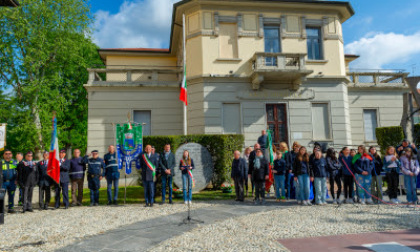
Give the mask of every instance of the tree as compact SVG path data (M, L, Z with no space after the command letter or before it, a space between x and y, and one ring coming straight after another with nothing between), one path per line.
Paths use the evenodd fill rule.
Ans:
M24 113L27 120L16 126L28 125L34 129L32 133L35 137L35 146L30 147L37 150L44 150L50 139L52 111L57 111L58 126L60 138L60 145L68 147L74 144L83 148L86 144L86 113L87 109L86 92L82 86L87 80L87 73L86 68L91 64L101 63L96 51L97 47L90 41L90 27L92 20L87 2L83 0L21 0L21 7L14 9L0 8L0 32L2 39L0 46L0 86L12 88L16 96L14 113Z

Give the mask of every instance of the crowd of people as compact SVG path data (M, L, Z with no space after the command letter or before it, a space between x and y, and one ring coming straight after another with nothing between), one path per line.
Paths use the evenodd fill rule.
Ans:
M55 191L55 202L53 210L62 206L66 209L82 205L84 181L86 177L90 191L90 206L99 206L99 198L100 181L105 177L107 182L107 193L108 205L118 205L119 180L120 176L116 151L114 146L110 145L103 159L99 157L99 152L95 150L82 158L80 149L74 149L72 159L66 159L66 151L62 149L59 153L60 177L58 184L48 175L49 152L45 151L42 160L34 161L34 154L30 151L24 155L20 152L16 153L14 160L12 151L6 149L3 153L3 158L0 162L0 180L1 188L6 190L8 198L8 213L15 213L15 193L18 188L19 196L19 203L22 207L23 212L33 212L32 199L34 188L39 186L39 210L48 210L51 200L51 190ZM157 178L162 184L162 202L166 202L166 188L168 188L169 195L168 200L172 205L173 181L176 166L175 156L171 151L171 144L166 144L162 154L155 153L154 147L147 145L137 160L140 164L142 181L145 195L146 207L154 207ZM178 167L182 175L184 198L185 204L191 204L192 198L193 174L194 162L186 149ZM72 197L70 205L69 190L70 184Z
M266 183L272 173L276 198L278 202L285 201L294 198L302 205L326 205L327 181L329 185L329 193L333 204L350 203L371 204L383 202L382 177L381 173L386 172L387 191L391 204L398 204L399 177L401 172L404 176L404 182L408 205L414 204L418 201L416 191L417 177L420 172L419 163L417 159L418 150L405 139L399 147L388 146L385 156L381 158L375 147L367 148L361 144L357 150L344 147L338 154L332 147L327 150L325 156L320 145L316 142L311 154L297 142L294 142L290 150L285 142L280 143L278 151L273 145L274 158L271 169L269 155L267 134L264 130L253 148L247 147L242 155L239 150L235 151L231 169L231 177L235 186L236 201L243 201L248 194L250 185L255 204L265 204ZM119 173L117 156L114 145L110 145L107 153L102 160L96 150L82 157L80 149L74 149L72 159L66 160L66 150L59 151L60 179L58 185L48 174L49 151L44 152L42 161L34 161L33 153L29 151L24 155L20 152L15 155L9 150L3 151L3 159L0 163L0 181L8 196L8 213L15 213L14 205L15 191L19 191L19 203L24 211L33 212L32 199L34 187L39 186L39 207L42 211L48 209L51 199L51 190L55 190L55 199L54 210L63 205L66 210L71 206L82 206L84 181L86 176L90 193L90 206L98 206L100 183L101 179L106 177L108 205L118 205ZM188 150L184 150L182 158L177 166L170 144L166 144L162 153L156 153L154 147L147 145L137 160L141 168L141 178L144 190L145 207L152 207L155 202L157 179L162 183L162 204L166 203L166 194L168 191L168 203L172 205L173 195L173 180L176 170L181 171L184 204L192 204L192 196L194 161L190 156ZM311 181L313 185L313 200L310 201ZM70 184L72 196L70 205L69 190Z
M254 146L246 148L242 156L239 151L235 151L232 167L231 177L235 184L236 201L244 201L244 193L248 197L248 183L250 179L255 204L265 204L265 185L270 176L270 169L273 176L276 200L280 202L295 198L302 205L325 205L327 194L331 197L333 204L350 203L370 204L379 203L386 203L383 198L382 175L384 171L388 189L389 204L399 204L398 196L400 172L404 177L404 185L407 197L407 205L413 205L417 203L417 177L420 172L419 162L417 158L418 150L414 144L410 144L408 140L403 140L402 144L396 147L390 146L386 149L383 159L374 146L368 148L363 145L358 146L357 150L344 147L338 152L333 148L326 149L325 156L320 143L314 143L312 153L308 153L306 147L301 146L298 142L294 142L290 150L285 142L280 143L278 151L273 145L274 159L271 170L269 167L269 155L266 132L262 130L262 135ZM314 199L310 201L311 182L312 182ZM327 187L327 181L329 185L329 193Z

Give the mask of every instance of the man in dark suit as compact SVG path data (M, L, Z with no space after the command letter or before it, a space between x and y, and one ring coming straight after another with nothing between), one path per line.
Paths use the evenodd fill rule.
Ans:
M19 171L18 176L19 183L23 188L23 214L26 211L33 212L32 206L32 202L33 188L37 185L38 181L38 173L36 164L33 160L33 152L28 152L25 156L25 160L19 163L18 168Z
M63 198L63 203L65 207L65 209L68 209L69 205L68 188L70 180L69 175L70 165L70 161L66 159L65 158L66 154L66 150L61 150L59 154L60 170L60 184L56 186L55 193L55 207L57 210L60 206L60 194L62 190Z
M158 165L157 159L155 155L152 155L152 148L149 144L145 148L145 152L141 155L139 156L141 168L141 172L144 190L146 205L145 203L145 207L153 207L154 199L154 182L156 178L156 174Z
M252 169L253 169L255 157L256 157L256 150L260 149L260 146L257 142L254 146L254 150L250 153L248 165L248 171ZM251 176L252 195L252 197L254 197L255 183L253 176Z
M53 183L51 179L48 175L47 172L49 157L49 152L45 151L43 154L44 159L37 164L38 168L39 178L38 186L39 184L39 205L41 210L47 210L50 203L51 196L51 192L50 187ZM45 197L45 202L44 199L44 195Z
M246 170L246 164L247 166L245 159L241 158L241 154L237 149L234 153L234 159L232 162L231 177L234 182L235 187L236 199L235 201L239 201L243 202L244 200L244 178L249 174L245 174Z
M161 156L160 161L160 165L162 176L161 175L162 183L162 201L163 205L165 203L166 191L166 185L168 185L169 191L169 204L172 204L172 200L173 180L173 176L175 175L175 171L174 169L176 164L175 159L175 155L171 152L171 148L170 144L166 144L164 148L164 151Z

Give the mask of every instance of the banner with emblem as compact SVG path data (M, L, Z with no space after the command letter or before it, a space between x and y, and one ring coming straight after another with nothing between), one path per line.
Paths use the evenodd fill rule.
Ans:
M140 163L138 159L139 156L142 152L143 143L142 126L141 124L135 124L128 123L124 124L117 124L116 129L116 138L117 156L117 160L119 169L122 169L124 162L125 166L125 170L126 174L131 174L131 170L132 162L136 162L136 168L140 170Z
M6 124L0 124L0 151L3 151L6 145Z

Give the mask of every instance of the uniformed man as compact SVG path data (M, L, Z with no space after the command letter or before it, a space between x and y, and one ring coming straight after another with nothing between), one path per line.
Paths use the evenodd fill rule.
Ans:
M115 147L111 144L108 148L108 152L104 157L105 167L105 171L104 175L107 181L107 187L108 205L113 205L111 204L117 205L119 185L120 172L119 171L117 161L117 155L115 151ZM112 185L114 185L114 194L112 198L112 195Z
M60 184L56 186L55 191L55 209L58 209L60 206L60 195L62 191L63 197L63 203L65 207L65 209L68 209L69 205L69 201L68 190L70 179L69 180L70 161L65 158L66 154L66 150L62 149L59 154L60 172Z
M46 151L43 154L43 160L39 162L38 161L37 167L38 165L39 181L38 183L39 187L39 204L40 210L47 210L50 203L51 195L51 188L50 188L53 184L54 183L50 177L48 176L47 172L49 157L49 153L50 152Z
M90 198L91 202L90 206L98 206L99 204L99 198L100 180L102 180L102 175L105 168L105 164L103 160L104 159L99 158L99 154L97 150L93 150L89 156L85 156L83 160L83 163L88 165L88 172L87 177L88 183L88 187L90 190Z
M20 185L22 185L23 189L23 213L27 212L25 211L33 212L32 205L32 201L33 191L34 187L38 184L38 175L39 175L36 164L33 160L33 154L30 150L29 152L27 152L23 161L18 164L18 168L19 172L18 177Z
M73 152L73 157L70 161L70 174L69 172L71 183L72 198L72 202L71 206L80 206L82 205L83 195L83 187L86 168L86 165L83 164L83 159L80 155L81 153L79 149L75 149Z
M19 194L18 205L21 206L23 205L23 185L22 187L19 183L19 179L17 179L19 188ZM17 164L20 164L18 163L22 162L23 158L23 153L19 152L17 152L15 157L16 159ZM17 170L18 174L18 178L19 176L19 170Z
M8 195L8 213L15 213L14 206L14 197L16 189L17 183L17 162L13 160L13 156L11 151L6 149L3 154L3 156L4 160L0 162L1 166L2 166L3 180L2 188L6 190Z
M154 199L154 182L156 175L156 170L158 166L158 164L156 158L152 153L152 147L148 144L145 148L145 152L137 158L141 159L140 160L141 168L141 174L143 183L146 205L145 203L145 207L153 207Z

